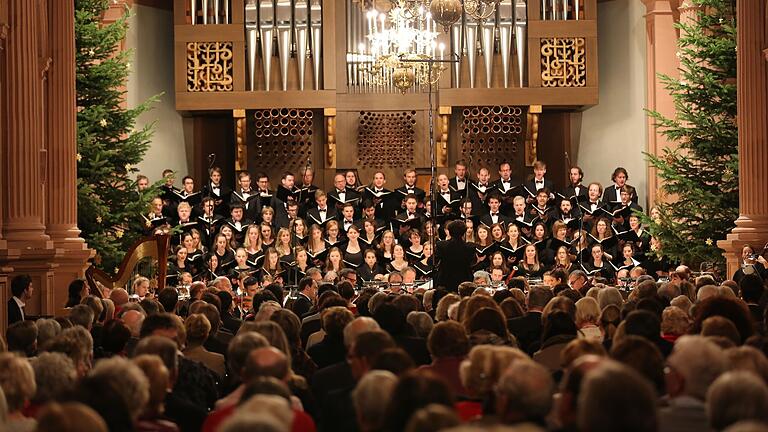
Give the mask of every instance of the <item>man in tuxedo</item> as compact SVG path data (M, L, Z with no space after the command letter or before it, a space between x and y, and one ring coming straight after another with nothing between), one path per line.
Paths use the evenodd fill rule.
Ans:
M548 190L550 193L550 199L554 198L554 184L551 180L545 179L546 169L546 165L544 162L536 160L533 165L534 177L529 181L525 183L525 186L530 193L526 200L530 204L536 201L536 195L539 190L544 189ZM529 195L533 193L533 197Z
M542 326L541 318L543 309L553 296L552 291L544 288L532 287L528 294L527 302L528 306L526 315L521 317L512 318L507 321L507 326L510 331L517 339L521 349L531 354L539 349L539 342L541 338Z
M257 223L261 221L260 217L261 211L261 201L258 193L251 188L251 175L246 171L241 171L238 175L238 180L239 186L237 190L232 192L230 199L230 207L235 204L240 204L244 210L245 219L246 218Z
M34 289L32 286L32 280L30 276L26 274L15 276L11 282L11 287L12 297L7 301L8 321L8 326L16 322L24 321L26 317L24 309L27 301L31 299Z
M496 194L492 194L488 199L488 204L490 208L489 213L483 214L480 218L479 222L487 227L489 227L497 223L501 224L503 229L506 231L507 224L510 222L510 218L504 215L500 212L501 202L501 198Z
M296 299L291 306L291 310L300 318L307 314L311 310L315 303L317 295L318 286L316 281L310 277L304 277L299 281L298 288L299 291Z
M415 170L409 167L404 173L403 177L404 181L404 185L394 190L401 195L403 202L401 208L404 208L405 198L409 195L413 195L417 198L418 206L423 208L424 201L427 193L422 189L416 186L417 180L417 174Z
M621 198L620 194L622 189L627 183L628 177L628 173L626 169L622 167L617 167L614 171L612 175L613 186L605 188L602 197L602 201L606 203L621 203ZM631 202L638 203L638 197L636 193L631 198Z
M582 183L584 174L582 169L578 166L570 167L569 174L569 185L564 190L562 195L566 198L576 197L574 202L574 206L578 205L578 203L588 200L587 188Z
M307 217L309 224L316 224L324 228L326 221L339 218L335 208L328 205L326 192L318 189L315 193L315 197L316 207L312 208L307 211Z
M470 188L468 194L469 200L473 203L474 212L473 214L478 215L482 214L489 209L486 203L489 195L495 190L494 187L490 181L490 174L487 168L483 167L478 171L477 178L477 182L475 183L470 182Z
M346 187L346 180L344 174L339 173L334 176L334 188L327 193L328 198L331 204L335 207L337 211L342 211L342 210L346 203L350 203L355 207L359 206L361 197L360 193L352 189Z
M243 205L235 203L230 206L231 217L224 222L232 229L234 238L239 244L243 244L245 240L249 226L254 223L253 221L244 217Z
M467 174L467 163L463 160L458 160L455 165L455 176L449 180L449 185L452 190L458 193L462 198L467 196L469 184L466 174Z
M411 229L415 229L420 231L426 218L418 210L418 201L415 195L408 195L405 200L406 209L395 217L392 221L392 228L396 235L403 236ZM409 244L409 241L404 242L401 238L401 243Z
M511 166L509 163L505 162L500 165L499 170L500 178L492 184L493 188L499 191L502 199L502 212L506 214L510 213L512 205L513 194L511 193L519 185L518 181L513 180Z
M341 213L342 220L340 221L341 235L345 236L349 228L355 225L355 208L352 203L348 203L343 205Z
M209 180L207 184L202 187L201 192L203 197L210 197L214 199L215 209L215 213L220 216L224 217L229 214L228 206L232 190L226 186L221 184L222 175L222 171L220 167L214 166L209 171Z
M396 213L399 202L393 195L392 191L385 188L386 180L385 174L381 171L376 171L373 176L373 180L371 185L365 187L362 193L362 200L374 202L375 207L376 217L385 221L389 221Z

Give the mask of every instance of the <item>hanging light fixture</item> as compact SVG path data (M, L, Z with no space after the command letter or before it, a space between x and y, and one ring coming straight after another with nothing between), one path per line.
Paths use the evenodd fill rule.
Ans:
M444 67L433 61L444 56L445 45L437 42L436 23L432 18L426 1L416 0L401 0L386 14L380 13L373 9L366 14L368 31L368 43L360 49L366 53L360 57L363 63L369 65L363 69L367 72L366 79L370 85L379 86L390 84L403 93L415 85L435 84L439 80Z

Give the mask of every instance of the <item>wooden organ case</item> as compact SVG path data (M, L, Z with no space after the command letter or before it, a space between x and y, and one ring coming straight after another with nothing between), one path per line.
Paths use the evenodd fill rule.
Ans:
M329 188L335 172L353 168L364 182L377 170L384 170L392 187L399 185L403 169L409 166L428 174L430 165L427 91L417 85L403 94L388 83L373 85L362 78L365 73L356 61L358 48L365 38L367 0L174 0L176 108L194 119L195 163L191 174L205 179L209 153L215 153L232 183L236 168L269 173L273 188L285 170L300 174L306 165L315 168L317 186ZM527 176L534 159L545 160L552 179L561 187L566 181L565 151L575 159L576 148L572 148L572 114L598 102L598 82L596 0L501 0L495 14L482 22L465 15L437 38L458 61L446 66L434 90L434 134L438 172L452 172L453 163L462 158L469 163L472 176L484 165L495 175L500 161L509 161L517 178Z

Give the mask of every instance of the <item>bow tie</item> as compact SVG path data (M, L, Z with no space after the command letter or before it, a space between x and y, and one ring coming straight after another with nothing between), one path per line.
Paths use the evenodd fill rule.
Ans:
M325 212L328 210L325 208L319 208L319 212Z
M251 192L251 190L242 190L242 194L250 194Z
M498 216L498 213L491 213L491 216L494 217Z
M545 182L542 180L536 180L535 183L538 184L542 184Z
M409 218L411 218L415 216L415 213L413 213L409 212L408 215Z
M465 181L466 180L460 179L457 178L457 183L464 183Z

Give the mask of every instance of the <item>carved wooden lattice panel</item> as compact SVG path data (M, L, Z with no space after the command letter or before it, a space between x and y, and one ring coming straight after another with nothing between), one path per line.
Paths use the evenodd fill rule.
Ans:
M585 38L581 37L571 38L541 38L541 75L543 87L581 87L586 86L586 67Z
M415 137L416 111L390 112L378 112L360 111L358 127L358 161L361 166L372 168L382 168L386 167L399 168L413 166Z
M233 55L233 42L188 42L187 47L187 92L210 92L233 91L232 63Z
M523 142L523 125L524 111L521 107L513 106L485 106L481 107L463 108L459 127L461 139L461 158L470 164L470 170L475 172L481 167L489 168L492 172L503 162L511 162L518 158L519 144Z
M288 171L299 172L300 168L305 166L307 160L312 157L313 112L309 110L282 108L284 109L259 110L253 111L249 117L251 122L248 126L248 132L251 136L249 152L249 158L255 162L259 170L271 172Z

